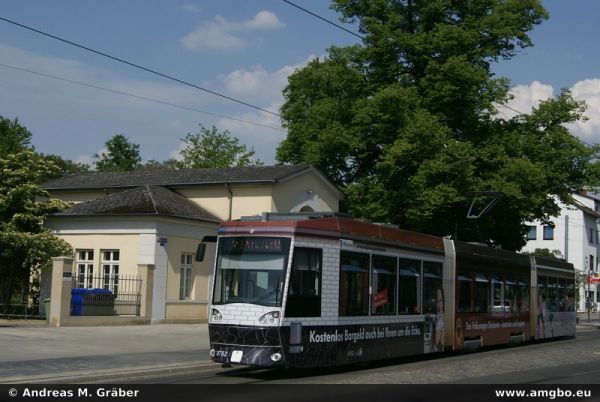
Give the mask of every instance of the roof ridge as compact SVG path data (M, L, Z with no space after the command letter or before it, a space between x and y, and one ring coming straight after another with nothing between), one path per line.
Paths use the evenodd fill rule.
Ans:
M152 205L153 208L156 214L159 215L159 213L156 206L156 202L152 194L152 192L149 185L147 183L145 186L151 201Z

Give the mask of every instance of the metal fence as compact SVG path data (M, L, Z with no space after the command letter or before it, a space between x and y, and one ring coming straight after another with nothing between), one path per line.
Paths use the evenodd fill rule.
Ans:
M10 304L0 304L0 318L11 319L43 319L45 318L43 307L43 305L41 310L38 301L39 295L31 293L29 289L23 289L19 294L13 297Z
M73 277L73 289L87 289L86 294L81 297L81 300L76 300L72 296L72 315L125 315L140 316L141 294L141 287L142 281L139 276L117 275L86 275L78 274ZM78 303L82 303L81 308Z

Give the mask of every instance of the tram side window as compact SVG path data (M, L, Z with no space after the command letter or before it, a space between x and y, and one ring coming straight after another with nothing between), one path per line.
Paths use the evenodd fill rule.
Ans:
M538 276L538 310L538 314L542 314L547 311L548 294L547 293L547 278L544 276Z
M489 313L490 297L490 291L489 280L485 274L481 273L475 273L475 313Z
M294 252L288 294L285 313L286 317L321 317L321 279L322 249L303 248L295 247Z
M505 309L504 311L508 313L512 313L517 312L517 283L515 277L509 273L505 277L504 302Z
M369 297L369 255L366 254L342 251L340 254L340 261L339 312L340 316L351 316L368 315Z
M406 259L400 258L399 261L399 314L420 314L420 311L418 297L419 281L421 268L421 260Z
M372 299L372 314L395 314L396 285L396 258L374 255L372 257L371 277Z
M547 308L549 312L558 312L558 295L557 278L553 277L548 277L548 291Z
M558 278L557 285L557 291L558 311L562 312L567 311L566 282L566 280L562 278Z
M442 264L437 262L423 261L423 313L425 314L429 313L432 314L444 311L443 299Z
M575 311L575 292L574 281L571 279L567 279L566 282L566 311L572 312Z
M523 277L518 277L517 298L517 312L529 312L530 307L529 304L529 285L528 280Z
M492 313L501 313L505 312L505 307L503 297L503 283L501 279L498 274L493 274L491 278L492 305Z
M472 297L473 279L473 275L471 271L459 270L457 275L458 297L458 312L473 312Z

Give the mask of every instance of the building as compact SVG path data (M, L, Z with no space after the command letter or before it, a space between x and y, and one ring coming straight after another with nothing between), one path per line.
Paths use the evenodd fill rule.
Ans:
M73 204L69 210L49 216L46 225L74 248L74 273L80 287L97 287L92 280L101 280L101 287L111 290L125 287L125 277L136 277L150 269L152 274L151 322L158 322L206 319L210 277L214 254L214 243L208 243L204 257L198 246L205 237L215 237L219 222L270 212L278 213L323 211L337 213L343 194L314 167L305 165L212 169L142 171L109 173L96 173L63 177L44 184L43 188L53 197Z
M552 220L552 225L533 222L529 225L529 230L527 234L527 244L521 251L532 252L536 249L547 249L556 253L558 257L572 263L576 269L587 276L591 271L593 276L598 274L598 261L600 246L598 219L600 219L600 197L587 192L573 194L573 201L571 205L561 204L561 214ZM591 284L586 284L579 289L579 310L585 310L585 301L589 298L595 302L600 302L600 285L595 283Z

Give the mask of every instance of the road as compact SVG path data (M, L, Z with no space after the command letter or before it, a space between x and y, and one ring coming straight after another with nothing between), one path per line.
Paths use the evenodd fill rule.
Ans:
M122 382L147 383L207 384L263 383L306 384L430 384L434 383L473 384L600 384L600 330L591 328L578 331L576 339L565 339L469 353L450 354L433 358L429 357L407 358L359 367L330 369L326 370L259 370L241 367L224 368L216 366L183 374L168 376L126 379Z

